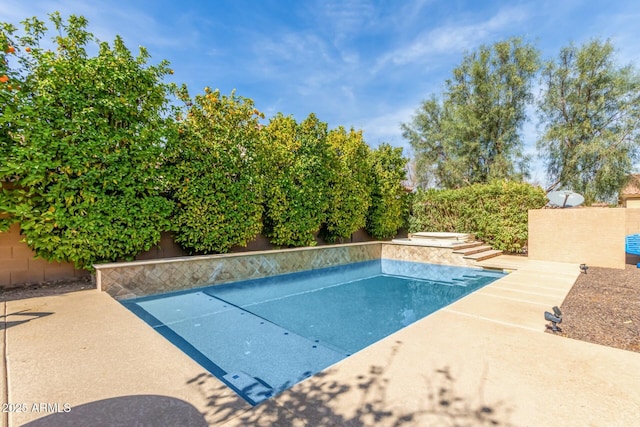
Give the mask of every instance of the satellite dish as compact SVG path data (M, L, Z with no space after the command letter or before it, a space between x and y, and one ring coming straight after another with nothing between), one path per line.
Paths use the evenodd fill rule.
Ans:
M569 207L573 207L581 205L584 201L584 197L582 195L566 190L561 190L559 191L552 191L547 194L547 198L549 199L550 203L554 205L562 208Z

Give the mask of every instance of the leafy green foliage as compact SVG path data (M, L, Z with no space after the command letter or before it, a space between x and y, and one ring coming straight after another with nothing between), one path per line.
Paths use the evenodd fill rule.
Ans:
M217 253L227 252L234 245L245 245L261 231L263 181L262 177L263 161L265 154L260 137L260 125L258 119L264 116L254 106L252 100L236 96L233 92L230 96L221 96L218 90L212 92L208 88L205 94L196 96L192 102L183 89L181 97L190 105L186 119L180 123L180 139L169 147L169 161L172 165L172 192L177 208L173 218L176 242L192 252Z
M434 179L439 187L453 188L505 178L522 179L527 173L527 158L523 155L520 131L526 118L525 107L532 99L530 88L532 79L538 69L538 52L533 46L522 43L521 39L513 38L490 46L483 45L475 52L465 56L461 65L454 69L452 78L446 81L446 87L442 101L432 95L418 110L411 123L402 125L403 135L410 143L416 154L419 182L423 186Z
M273 244L283 246L316 245L314 234L318 232L325 219L329 200L329 183L331 179L331 162L327 141L327 124L319 121L312 113L299 125L293 118L277 114L263 130L263 137L270 154L266 166L266 176L268 184L265 190L265 205L264 226L265 234Z
M362 132L352 129L348 132L342 127L329 131L327 139L332 157L330 190L327 195L328 199L327 216L324 227L324 237L326 241L331 242L348 238L355 232L366 225L366 217L371 201L371 177L368 167L369 148L362 136Z
M479 239L491 245L495 249L518 253L524 250L528 237L528 209L541 209L547 202L543 189L524 183L501 181L494 181L487 184L478 184L454 190L421 190L414 197L409 232L431 231L438 232L457 232L472 233Z
M370 168L373 178L371 197L372 201L367 216L366 229L370 235L378 239L386 239L394 236L405 223L406 213L407 192L403 184L406 174L405 167L408 160L402 156L402 148L393 148L388 144L384 143L370 153Z
M544 94L539 106L544 133L537 146L544 154L549 174L554 183L552 187L568 187L583 194L587 203L597 200L612 201L618 194L639 155L640 139L640 80L635 70L630 66L619 68L614 63L612 43L596 40L579 47L572 45L561 50L558 60L548 62L543 70Z
M118 37L112 44L99 43L97 56L91 58L85 51L94 47L94 37L86 31L87 20L72 15L65 23L58 13L50 17L56 30L55 52L40 47L40 41L47 31L44 23L34 18L25 22L24 36L15 36L16 29L4 23L0 39L15 46L18 61L8 62L9 72L20 90L2 88L2 118L0 122L0 153L3 159L0 169L0 182L3 188L0 198L0 209L8 213L11 221L19 221L27 243L40 257L50 260L75 262L76 266L86 268L95 262L131 258L159 241L161 231L168 229L172 203L162 196L167 181L163 178L163 145L173 136L173 126L167 118L167 87L160 82L170 71L166 62L148 67L149 54L143 48L135 58Z
M195 253L225 252L235 245L244 245L263 228L273 244L285 246L313 245L321 226L327 241L343 240L365 224L374 236L382 238L395 234L407 213L406 194L401 184L404 174L401 150L384 145L371 154L359 131L340 128L331 131L312 114L301 123L279 114L262 131L258 119L263 118L250 99L208 91L191 99L186 89L162 83L163 77L172 73L166 60L155 66L148 65L149 55L142 47L135 58L118 36L112 44L100 43L86 30L87 20L73 15L66 22L56 13L49 17L56 33L53 51L41 46L48 33L45 23L35 18L25 20L22 34L10 24L0 24L0 231L19 221L27 243L42 259L74 262L77 267L90 268L93 263L131 258L159 242L161 231L174 231L177 243ZM185 102L186 108L171 107L168 100L172 92Z

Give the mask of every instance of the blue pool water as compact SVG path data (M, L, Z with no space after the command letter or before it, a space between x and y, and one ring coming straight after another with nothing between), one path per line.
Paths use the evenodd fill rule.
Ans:
M468 294L503 276L499 273L475 269L382 259L378 260L251 280L123 301L126 306L252 404L256 404Z

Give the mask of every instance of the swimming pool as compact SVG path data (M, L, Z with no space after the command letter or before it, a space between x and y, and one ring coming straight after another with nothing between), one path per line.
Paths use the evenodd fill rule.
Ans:
M502 273L477 269L382 259L238 282L127 300L122 303L249 402L255 405L335 363L501 277Z

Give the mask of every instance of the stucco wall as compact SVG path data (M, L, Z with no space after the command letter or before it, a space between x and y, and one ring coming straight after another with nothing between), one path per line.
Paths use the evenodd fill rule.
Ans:
M625 237L635 227L631 221L627 225L627 217L629 209L619 208L576 208L572 209L545 209L529 211L529 238L528 255L530 259L574 263L586 263L586 265L613 268L625 268ZM638 216L638 226L640 226L640 216ZM629 215L636 217L635 212Z
M640 208L640 199L636 199L627 199L625 202L625 206L628 208Z

